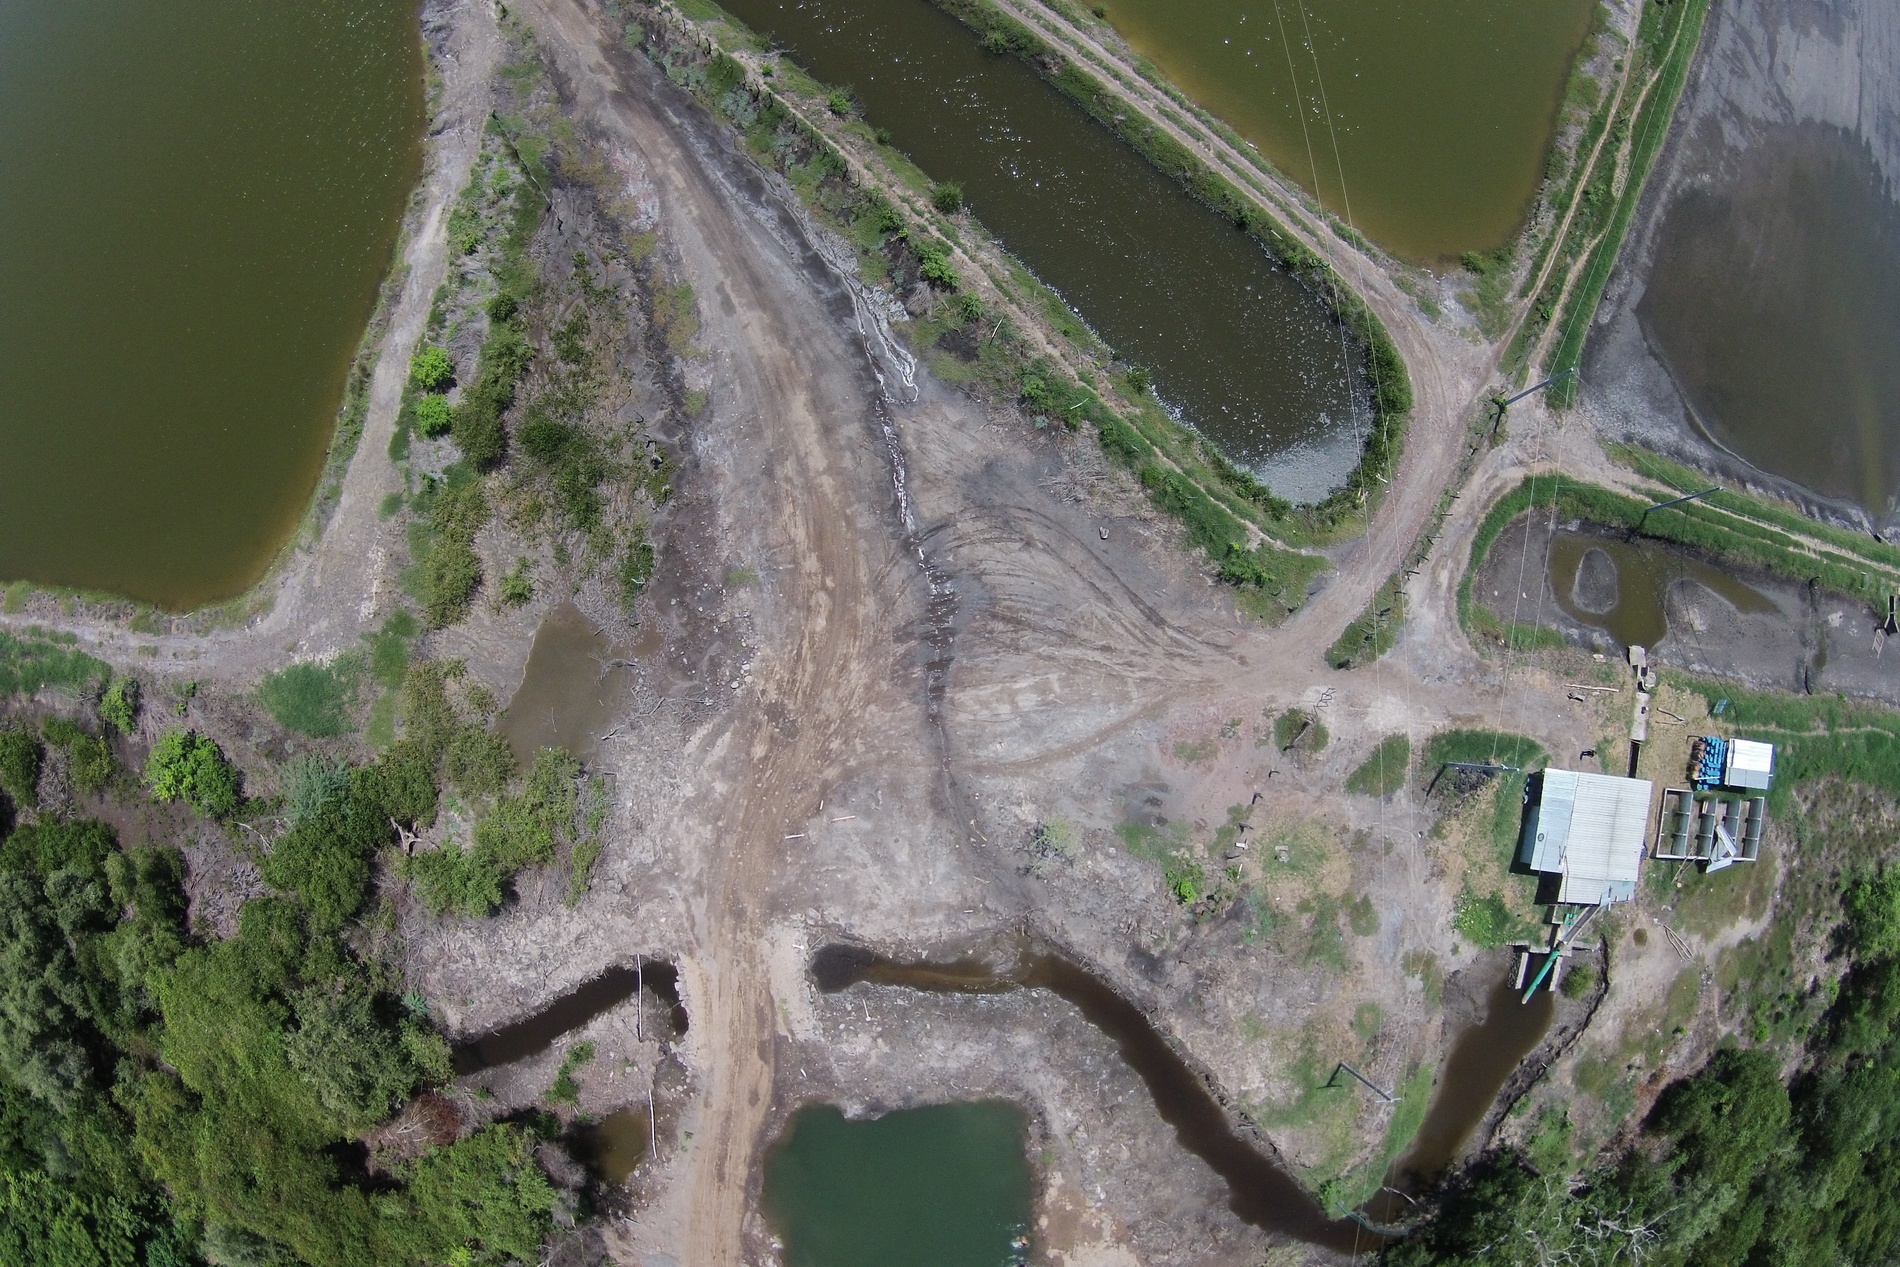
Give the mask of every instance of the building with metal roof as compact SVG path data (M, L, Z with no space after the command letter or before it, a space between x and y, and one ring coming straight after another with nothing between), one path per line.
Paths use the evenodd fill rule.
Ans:
M1750 740L1734 739L1728 742L1723 783L1726 787L1765 791L1770 787L1773 771L1775 751L1773 744Z
M1518 858L1532 870L1557 878L1556 903L1598 906L1632 900L1646 846L1653 785L1651 781L1549 768L1527 781L1523 829Z

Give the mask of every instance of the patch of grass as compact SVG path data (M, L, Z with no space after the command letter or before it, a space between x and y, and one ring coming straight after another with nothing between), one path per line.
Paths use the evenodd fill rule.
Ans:
M1420 980L1427 1006L1435 1007L1442 1003L1444 979L1443 969L1436 955L1428 950L1418 948L1405 952L1401 960L1402 970L1407 977Z
M1339 900L1331 894L1318 892L1302 900L1297 909L1309 917L1300 958L1303 963L1328 965L1342 972L1351 967L1340 919L1342 911Z
M1368 664L1384 655L1396 642L1406 618L1406 600L1401 590L1402 575L1396 574L1384 583L1369 602L1365 611L1345 628L1326 653L1327 662L1334 668L1344 670Z
M1383 1010L1377 1002L1367 1001L1356 1005L1350 1027L1363 1044L1370 1045L1377 1037L1383 1025Z
M1409 775L1411 748L1409 737L1402 733L1388 736L1379 743L1368 757L1348 777L1345 787L1348 792L1378 798L1390 797L1404 785Z
M1173 754L1176 759L1191 765L1214 759L1220 750L1217 741L1211 739L1177 742L1173 747Z
M513 568L501 578L498 588L498 599L504 606L522 607L533 599L535 591L530 572L530 561L524 556L518 556Z
M1566 997L1572 1000L1580 1000L1586 997L1594 990L1599 979L1598 969L1594 963L1580 962L1566 970L1559 985L1560 992Z
M1300 709L1290 709L1281 713L1274 719L1272 733L1274 747L1283 752L1296 748L1300 751L1317 753L1325 748L1330 737L1324 723L1312 714Z
M330 665L305 661L266 675L256 692L260 703L281 726L314 738L337 737L353 729L351 715L364 665L361 653L340 654Z
M569 879L565 902L569 908L576 907L590 889L592 870L605 850L599 838L590 836L575 843L570 854Z
M1613 122L1612 129L1625 128L1631 140L1622 181L1607 227L1560 318L1560 338L1545 368L1554 373L1577 368L1604 289L1652 169L1669 133L1669 123L1685 85L1712 0L1681 0L1677 4L1644 6L1638 41L1648 60L1660 58L1660 78L1635 116ZM1548 394L1551 405L1561 408L1574 402L1577 389L1575 376L1554 386ZM1614 134L1598 161L1601 167L1621 138Z
M1421 1128L1430 1103L1435 1066L1428 1062L1412 1068L1395 1092L1398 1102L1392 1110L1380 1148L1374 1156L1348 1173L1320 1185L1319 1196L1330 1214L1337 1218L1362 1205L1378 1192L1393 1162L1404 1153Z
M1361 937L1370 937L1378 933L1380 921L1377 911L1369 895L1362 894L1345 907L1349 926L1354 934Z
M105 684L111 677L110 669L105 663L77 649L77 637L69 633L44 631L36 626L17 634L0 630L0 696L30 695L49 688L74 697Z
M1498 892L1479 894L1467 884L1456 899L1452 923L1454 930L1482 949L1491 950L1499 948L1514 940L1526 939L1532 931L1514 914Z

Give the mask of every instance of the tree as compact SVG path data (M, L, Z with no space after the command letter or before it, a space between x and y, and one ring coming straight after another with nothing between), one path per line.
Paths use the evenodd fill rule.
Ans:
M241 801L240 773L230 764L214 741L193 731L175 729L164 734L154 746L148 760L145 778L156 800L167 803L183 800L208 817L223 818L236 811Z
M286 1052L292 1067L310 1084L345 1134L355 1135L386 1118L397 1104L415 1089L419 1073L408 1057L399 1031L377 1016L374 996L364 985L339 979L298 992L293 1002L299 1026L287 1037Z

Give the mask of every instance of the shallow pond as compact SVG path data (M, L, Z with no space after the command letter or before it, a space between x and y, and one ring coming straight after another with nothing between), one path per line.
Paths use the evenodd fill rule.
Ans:
M1357 462L1371 420L1363 399L1363 356L1317 299L1243 234L1187 194L1013 57L987 54L964 26L923 0L726 0L723 8L788 49L796 61L825 82L852 85L871 124L889 129L893 142L936 179L960 181L973 212L1126 358L1151 367L1159 396L1237 461L1255 468L1278 494L1297 500L1317 500L1339 485Z
M601 1182L611 1187L624 1184L648 1153L652 1144L651 1120L643 1107L619 1110L575 1129L570 1140L575 1156Z
M828 1103L799 1109L766 1158L762 1198L765 1214L783 1245L787 1267L993 1267L1026 1262L1033 1189L1025 1151L1026 1120L1020 1109L1003 1102L946 1103L853 1122Z
M352 358L393 251L405 202L419 174L424 101L417 0L348 0L288 5L249 0L63 0L0 3L0 313L8 315L0 350L0 450L8 458L0 508L0 578L110 590L178 609L232 595L256 580L304 514L325 457Z
M1840 128L1809 124L1763 128L1750 146L1680 194L1659 225L1652 272L1636 310L1642 329L1678 385L1697 423L1710 437L1750 463L1827 496L1856 502L1877 516L1888 511L1900 482L1900 211L1864 142Z
M1319 195L1325 204L1393 253L1417 262L1435 262L1497 247L1517 231L1540 183L1570 69L1587 33L1595 0L1109 0L1108 18L1125 38L1196 101L1255 144L1281 170Z
M1582 624L1603 629L1624 646L1655 647L1668 635L1667 597L1676 583L1690 580L1705 587L1743 612L1772 612L1778 610L1770 599L1725 571L1650 541L1636 541L1563 530L1550 539L1548 567L1551 586L1563 611Z
M507 740L518 762L527 767L544 748L562 748L586 764L597 758L604 732L624 707L634 676L607 636L570 602L551 608L536 631L522 681L497 722L497 730Z

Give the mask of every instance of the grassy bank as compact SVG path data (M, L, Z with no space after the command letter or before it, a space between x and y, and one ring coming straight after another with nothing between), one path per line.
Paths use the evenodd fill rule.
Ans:
M1179 522L1248 612L1272 622L1297 609L1327 560L1288 545L1309 539L1303 519L1194 434L1171 420L1135 374L1101 367L1102 345L1030 271L1011 259L1003 276L962 277L952 263L965 235L978 232L927 211L932 182L859 120L840 117L828 105L836 93L776 56L770 83L752 76L731 51L762 53L766 43L734 20L700 3L701 24L690 26L660 8L631 7L624 40L657 63L672 80L737 129L754 160L784 177L814 219L855 245L860 277L906 292L923 282L936 296L928 312L900 331L938 377L981 397L1013 406L1045 427L1092 428L1106 456L1133 474L1151 503ZM1097 369L1072 369L1041 353L1018 321L1045 321ZM988 240L971 244L966 256L990 253L1009 259ZM840 145L848 134L867 144L851 147L865 167L856 166Z
M1570 262L1599 229L1603 234L1592 251L1581 277L1556 317L1559 338L1545 369L1554 374L1577 367L1597 308L1649 176L1664 145L1713 0L1681 0L1678 4L1646 4L1631 57L1640 59L1631 76L1654 74L1658 76L1638 109L1622 109L1611 125L1611 135L1588 179L1583 199L1560 251L1558 268L1553 269L1550 286L1560 288ZM1555 406L1575 402L1576 377L1554 386L1549 395ZM1540 304L1554 301L1557 292L1548 288L1549 301L1540 296Z
M1473 582L1491 547L1512 520L1532 509L1554 507L1561 517L1634 533L1640 522L1644 536L1693 550L1719 563L1747 568L1790 580L1815 583L1821 588L1870 603L1883 603L1888 594L1900 588L1900 569L1818 552L1772 524L1697 502L1652 513L1644 519L1644 501L1556 474L1529 477L1493 505L1475 532L1468 563L1458 589L1458 617L1467 631L1515 646L1562 641L1553 631L1506 624L1472 599Z

